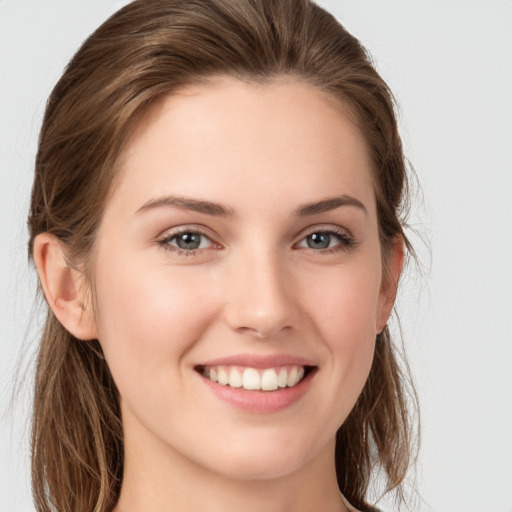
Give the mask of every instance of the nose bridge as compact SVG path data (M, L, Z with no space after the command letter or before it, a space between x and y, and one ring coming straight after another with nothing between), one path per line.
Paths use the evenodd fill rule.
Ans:
M251 250L238 255L232 269L231 284L231 290L227 306L226 319L231 328L240 331L262 338L273 336L283 330L292 326L293 320L292 316L293 304L290 299L290 288L292 284L287 278L286 260L275 247L260 247Z

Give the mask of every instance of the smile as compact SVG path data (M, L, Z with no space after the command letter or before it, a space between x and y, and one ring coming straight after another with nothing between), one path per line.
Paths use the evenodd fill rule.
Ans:
M290 388L295 386L302 381L308 371L308 367L296 365L257 369L250 367L220 365L218 366L202 366L197 369L204 377L223 386L228 386L232 388L241 388L252 391L273 391L284 388Z

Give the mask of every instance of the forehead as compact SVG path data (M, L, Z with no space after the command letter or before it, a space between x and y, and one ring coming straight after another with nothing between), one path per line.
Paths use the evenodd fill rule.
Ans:
M114 196L125 195L124 202L169 193L228 202L234 207L246 205L248 197L270 203L276 200L284 206L288 197L306 203L321 196L350 193L365 202L370 211L374 206L371 165L364 137L341 103L326 93L306 83L283 78L263 83L244 82L229 78L219 78L206 83L187 86L178 92L161 99L151 107L139 122L127 145L120 162L121 176Z

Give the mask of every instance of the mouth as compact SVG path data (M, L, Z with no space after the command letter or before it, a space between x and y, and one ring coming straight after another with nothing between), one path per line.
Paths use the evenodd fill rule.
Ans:
M314 371L316 367L312 366L291 365L263 368L257 368L232 365L199 365L193 368L206 379L212 382L226 387L243 389L249 391L261 391L270 392L287 388L293 388L309 376Z

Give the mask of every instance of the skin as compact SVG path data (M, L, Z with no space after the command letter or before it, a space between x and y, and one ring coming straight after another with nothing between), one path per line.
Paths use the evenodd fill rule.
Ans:
M363 135L333 99L307 84L283 79L257 85L226 78L188 87L156 104L141 120L121 160L122 175L106 207L94 253L94 279L97 304L94 316L78 274L64 264L60 243L45 233L36 239L35 259L49 304L63 324L80 339L99 338L121 396L126 455L123 485L116 512L149 511L352 511L339 495L334 466L334 436L358 398L371 367L376 334L384 328L391 310L402 261L401 244L393 246L388 257L391 279L384 284L370 161ZM202 362L235 354L269 355L284 354L310 359L317 368L303 397L288 407L273 413L244 412L212 395L194 367ZM221 204L229 215L215 215L172 204L146 205L172 195ZM322 212L296 215L301 206L347 195L364 205L345 204ZM179 249L175 235L178 230L204 233L197 251ZM308 246L308 234L336 231L326 249Z

